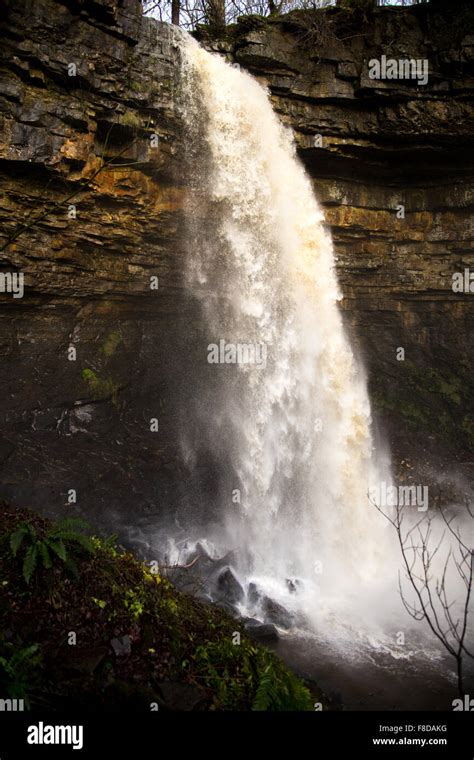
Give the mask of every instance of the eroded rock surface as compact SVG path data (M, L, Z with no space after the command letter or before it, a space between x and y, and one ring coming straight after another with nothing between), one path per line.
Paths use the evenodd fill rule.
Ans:
M183 165L184 137L176 104L179 95L178 54L169 27L142 17L139 0L44 0L21 3L7 2L3 30L0 158L2 246L0 272L24 272L25 297L0 293L0 472L3 498L53 514L62 513L76 491L74 511L91 516L96 524L130 516L130 504L144 520L175 511L187 486L177 434L194 391L192 367L195 310L184 291ZM472 16L418 9L381 9L355 29L334 10L320 15L323 27L304 29L297 17L256 25L242 24L223 39L204 42L255 74L270 90L275 109L294 131L300 155L312 177L334 237L346 321L367 366L374 405L400 459L432 462L438 451L446 462L461 461L467 469L474 443L474 411L472 379L474 293L453 293L452 274L474 266L472 247ZM370 80L367 61L388 52L395 57L428 57L430 69L429 84ZM399 347L405 350L405 361L396 361ZM151 420L158 420L159 432L150 431ZM151 289L151 278L158 278L159 289ZM396 215L401 203L405 218Z

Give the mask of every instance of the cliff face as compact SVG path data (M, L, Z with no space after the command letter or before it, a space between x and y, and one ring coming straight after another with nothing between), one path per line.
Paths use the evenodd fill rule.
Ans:
M179 84L178 52L168 27L142 17L139 0L44 0L24 3L7 2L3 32L0 167L4 192L0 209L2 228L1 273L24 273L24 298L0 292L1 346L0 452L2 493L9 500L57 513L75 488L79 509L109 518L134 504L150 515L180 501L179 482L182 477L177 441L180 410L194 389L189 367L195 311L183 288L183 132L176 103ZM436 452L467 462L474 443L473 341L473 293L454 293L451 275L474 267L470 235L472 159L471 57L474 41L467 17L431 14L423 9L382 9L365 21L333 12L264 23L246 21L223 38L203 41L250 71L270 88L275 109L294 131L301 157L312 177L335 240L345 319L367 365L375 407L394 447L403 457L432 460ZM395 58L429 58L429 84L368 78L368 61L384 53ZM396 360L399 347L405 350L404 362ZM158 433L150 429L152 419L158 419Z
M31 504L54 514L66 503L70 489L77 490L77 509L106 516L135 502L142 509L173 501L169 472L177 467L172 396L179 385L179 362L187 332L186 304L182 303L179 221L183 190L180 184L181 140L174 109L176 59L169 28L142 17L138 0L89 2L32 1L22 8L15 2L7 3L8 16L4 29L1 164L3 195L1 211L3 233L12 240L2 252L2 272L24 272L24 298L0 293L1 339L0 383L2 388L0 450L3 497L20 504ZM159 434L150 432L150 419L159 419ZM14 235L24 222L27 226L15 240Z

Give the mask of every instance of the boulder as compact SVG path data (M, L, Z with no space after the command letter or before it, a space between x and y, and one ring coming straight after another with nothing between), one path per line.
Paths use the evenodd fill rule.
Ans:
M240 613L236 606L224 600L221 600L214 603L214 605L232 617L236 618L240 617Z
M274 600L266 596L262 599L262 610L265 617L268 620L272 623L281 628L287 629L291 628L293 621L293 615L280 604Z
M250 618L243 624L248 635L253 641L260 642L276 642L280 638L276 627L271 623L263 623L255 619Z
M261 598L261 594L258 587L255 583L251 582L248 587L247 592L247 598L249 603L254 605L258 603Z
M289 588L290 593L296 593L302 589L303 584L301 580L297 578L287 578L285 580L288 590Z
M230 566L226 566L218 575L216 583L216 594L219 601L224 600L232 605L240 602L245 598L245 591Z

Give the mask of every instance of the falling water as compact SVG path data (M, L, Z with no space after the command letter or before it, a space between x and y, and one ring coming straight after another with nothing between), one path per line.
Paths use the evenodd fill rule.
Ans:
M189 538L184 551L191 551L200 538L217 556L233 549L231 563L248 594L239 606L242 614L260 615L248 591L250 582L291 611L299 629L352 657L365 650L366 662L381 655L394 659L431 656L424 642L412 634L409 647L396 645L395 638L403 611L397 587L400 558L392 530L367 497L371 485L391 481L387 457L377 459L371 432L371 412L364 372L345 333L338 303L341 297L336 274L333 244L309 179L297 157L291 132L276 117L267 91L251 76L205 50L187 35L176 30L182 58L179 101L187 138L186 285L199 313L194 331L193 402L186 409L181 443L191 477L191 500L179 524ZM223 344L230 352L243 345L255 348L254 362L210 363L212 348ZM207 504L205 525L193 526L193 515L206 500L217 502L217 511ZM434 659L442 657L439 649L431 651ZM173 557L182 557L183 543Z
M195 132L189 138L197 148L193 156L193 190L189 202L189 252L188 287L202 306L206 338L201 345L203 361L207 360L209 344L257 345L264 351L265 363L210 364L217 388L200 421L201 446L207 437L229 462L222 491L227 544L245 548L253 576L283 580L291 576L346 585L377 577L386 551L386 530L367 498L369 484L380 478L376 471L371 433L371 415L364 374L351 349L337 304L340 298L332 241L309 179L296 156L292 135L275 116L268 94L254 78L206 51L186 36L183 45L186 120ZM188 441L190 449L200 445L198 440Z

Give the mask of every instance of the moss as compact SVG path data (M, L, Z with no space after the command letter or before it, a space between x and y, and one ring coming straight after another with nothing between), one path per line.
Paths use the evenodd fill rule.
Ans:
M118 346L121 342L122 338L119 332L113 331L107 335L106 339L102 348L104 355L108 358L113 356Z
M240 27L241 31L250 31L265 28L268 23L268 18L255 14L249 14L247 15L243 15L238 17L237 22L238 26Z
M377 6L377 0L343 0L337 5L338 9L353 11L357 10L368 11L374 10Z
M448 373L443 374L433 367L421 369L407 360L405 367L409 374L408 382L419 391L437 394L443 397L445 401L456 406L460 404L462 399L463 383L460 376Z
M10 551L10 536L20 523L29 522L40 536L51 531L53 524L28 510L18 510L0 504L0 587L4 602L0 607L0 667L0 690L8 695L28 698L32 709L73 709L85 705L98 711L128 708L148 710L154 701L167 710L160 687L164 681L180 682L197 693L200 709L219 710L310 710L312 701L309 690L271 651L253 645L240 625L219 609L202 604L175 589L167 579L129 553L98 537L91 538L95 551L82 560L77 578L72 578L57 561L49 571L47 584L44 568L35 573L32 591L22 582L18 561ZM118 637L127 637L131 653L116 657L109 643ZM78 646L69 646L67 639L70 631L76 632ZM234 643L236 631L240 633L240 644Z
M379 392L372 395L374 406L378 409L396 413L400 415L412 428L416 428L420 425L425 426L429 425L430 417L427 410L418 405L408 401L400 396L391 395L387 397Z
M138 129L141 125L140 120L136 114L131 111L126 111L119 117L119 121L121 125L129 127Z
M89 368L82 369L82 379L86 382L93 399L97 401L101 401L110 398L113 404L116 404L118 400L118 394L120 390L120 386L110 378L104 379L99 378L95 372Z
M375 408L402 418L410 428L418 431L424 430L441 437L448 442L467 447L470 451L474 446L474 438L469 421L472 417L466 412L473 407L474 395L469 379L470 375L470 364L468 356L461 356L456 362L456 374L443 366L443 371L433 367L419 367L407 360L400 365L401 374L399 387L394 391L389 387L384 393L376 389L372 395Z

